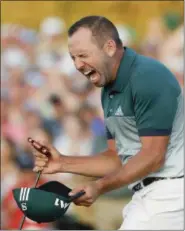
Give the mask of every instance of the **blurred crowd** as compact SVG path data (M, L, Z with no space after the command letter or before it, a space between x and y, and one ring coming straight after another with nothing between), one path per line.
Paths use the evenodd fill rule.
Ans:
M76 70L68 53L66 32L67 30L65 22L62 18L51 16L43 20L38 31L20 25L6 24L1 25L1 201L2 205L1 222L2 229L18 229L22 214L15 202L12 195L12 188L31 187L35 180L35 175L32 171L33 165L33 155L27 141L28 137L51 142L62 153L66 155L93 155L98 152L105 150L107 146L100 97L100 89L94 87ZM183 39L183 23L181 17L174 12L163 16L149 19L145 33L139 41L137 31L123 23L116 25L124 46L128 46L145 55L156 58L164 63L174 73L183 89ZM101 197L91 208L78 208L72 204L66 218L54 224L38 224L27 219L24 226L26 230L63 229L117 229L121 221L121 210L131 195L125 188ZM70 174L60 174L43 176L39 183L42 184L49 180L57 180L64 183L70 187L91 179Z

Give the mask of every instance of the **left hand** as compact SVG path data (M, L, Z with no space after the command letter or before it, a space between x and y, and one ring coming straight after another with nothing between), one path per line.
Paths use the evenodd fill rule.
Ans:
M77 187L72 190L69 194L69 196L75 195L77 193L83 190L84 192L85 190L85 194L81 196L81 197L75 200L74 201L75 204L79 206L83 206L88 207L92 205L98 197L100 195L100 191L98 187L98 183L97 185L96 181L94 181L92 182L87 185Z

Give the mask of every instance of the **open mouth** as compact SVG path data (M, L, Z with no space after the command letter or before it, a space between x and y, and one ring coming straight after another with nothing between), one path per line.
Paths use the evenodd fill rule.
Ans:
M94 69L90 69L92 70L84 71L83 74L92 82L90 83L97 84L98 81L99 83L100 76L98 72Z
M96 72L96 71L92 69L92 70L84 72L84 75L90 79L91 75L95 74Z

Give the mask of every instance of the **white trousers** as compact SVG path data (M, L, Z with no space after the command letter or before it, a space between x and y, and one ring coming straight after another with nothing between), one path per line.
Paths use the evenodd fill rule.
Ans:
M184 178L180 178L178 179L157 181L151 184L137 192L133 196L131 201L127 204L123 210L123 219L124 221L121 226L119 230L184 230Z

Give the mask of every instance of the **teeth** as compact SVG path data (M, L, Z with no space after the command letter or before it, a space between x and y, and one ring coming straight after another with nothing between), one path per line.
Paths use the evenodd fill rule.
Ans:
M88 75L93 71L91 70L89 71L84 72L85 75Z

